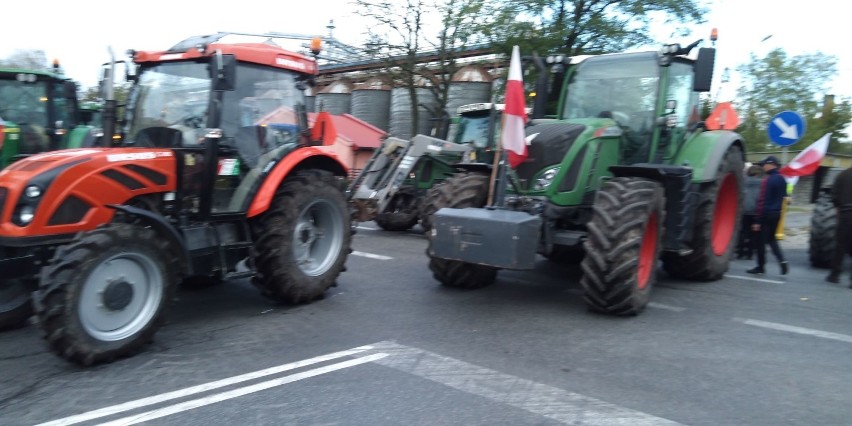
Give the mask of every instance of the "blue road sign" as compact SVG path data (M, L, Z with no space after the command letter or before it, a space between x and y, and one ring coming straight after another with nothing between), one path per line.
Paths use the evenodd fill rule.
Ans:
M802 117L798 113L791 111L784 111L775 115L770 121L768 127L768 135L770 140L777 145L784 147L792 145L801 139L806 129L806 125Z

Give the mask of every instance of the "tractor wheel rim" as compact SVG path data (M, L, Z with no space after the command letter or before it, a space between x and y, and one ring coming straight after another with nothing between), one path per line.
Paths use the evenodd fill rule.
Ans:
M721 256L725 254L733 238L733 234L737 219L737 212L738 202L736 177L731 173L727 173L724 177L719 188L713 217L711 241L711 244L714 255Z
M334 264L343 243L342 236L344 231L343 214L335 205L325 200L317 200L312 203L302 210L297 221L295 233L293 239L294 255L298 266L303 273L310 276L318 276L328 271Z
M637 285L640 290L645 289L650 282L650 278L657 261L656 254L658 235L658 221L656 212L653 212L648 219L645 229L641 244L638 269L637 274Z
M132 252L113 255L96 266L86 279L81 292L78 313L83 327L90 336L100 341L118 341L132 336L145 328L150 322L158 310L163 297L164 277L154 261L146 255Z

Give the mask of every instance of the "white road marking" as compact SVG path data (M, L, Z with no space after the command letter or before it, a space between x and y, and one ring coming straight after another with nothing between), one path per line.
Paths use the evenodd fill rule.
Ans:
M379 228L375 228L363 226L358 225L360 226L356 226L356 229L363 230L372 231L376 231L380 230Z
M752 281L775 284L785 284L785 281L772 280L746 276L742 276L729 274L725 274L724 277Z
M358 365L376 361L388 356L383 352L362 357L286 376L225 392L176 404L147 412L122 418L117 420L100 424L102 426L120 426L131 425L164 417L197 408L231 399L290 383Z
M667 310L677 312L682 312L686 310L686 308L668 305L658 303L654 302L649 302L647 306L653 308Z
M37 426L58 425L70 425L119 413L207 391L220 388L250 380L275 374L334 359L361 353L371 349L370 345L359 348L333 353L304 360L252 372L174 391L139 399L116 405L44 423Z
M391 260L394 258L387 256L381 255L363 252L357 251L353 251L351 254L355 256L358 256L372 259L381 260Z
M465 392L528 411L535 414L569 424L600 425L679 425L676 422L619 406L600 400L499 372L458 360L415 348L399 345L393 342L381 342L373 345L373 350L390 355L374 363L424 378Z
M367 363L374 363L445 385L451 388L479 396L567 424L602 425L679 425L679 423L582 395L517 377L430 352L387 341L300 361L133 401L49 422L41 425L70 425L104 417L199 393L340 357L358 354L357 358L194 399L131 415L104 423L102 425L131 425L164 417L324 374Z
M805 335L840 341L848 343L852 343L852 336L836 333L782 324L758 320L737 318L734 318L734 321L753 326Z

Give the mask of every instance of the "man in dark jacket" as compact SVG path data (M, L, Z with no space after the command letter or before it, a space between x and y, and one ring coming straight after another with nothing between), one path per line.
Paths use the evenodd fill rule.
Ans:
M831 273L825 280L834 283L839 283L841 273L845 256L849 253L850 245L852 241L852 166L843 171L836 177L831 190L832 201L837 210L837 220L835 242L835 252L832 261Z
M765 274L766 252L766 245L768 243L780 265L782 275L786 275L788 271L788 264L784 257L776 238L776 231L780 218L782 206L787 195L787 182L779 173L780 162L775 156L768 156L762 161L758 163L767 174L761 185L755 212L755 222L752 226L752 230L757 231L758 240L756 244L758 265L746 272L753 274Z

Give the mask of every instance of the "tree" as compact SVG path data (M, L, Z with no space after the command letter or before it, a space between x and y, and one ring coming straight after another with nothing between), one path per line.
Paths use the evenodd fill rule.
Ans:
M457 52L464 50L468 43L477 40L483 9L484 0L406 0L402 2L390 0L355 0L359 15L371 19L375 24L369 26L366 53L373 58L384 61L389 75L398 84L408 89L411 101L412 135L417 132L417 124L420 120L419 105L426 100L418 99L417 88L426 82L436 102L431 109L434 115L441 117L445 115L448 98L449 82L457 69ZM434 53L435 59L431 64L422 64L418 56L426 52Z
M593 54L619 52L653 42L651 23L664 23L673 29L671 36L687 36L689 24L701 23L706 10L699 0L532 0L521 2L493 1L490 5L491 11L488 15L494 17L482 31L501 52L509 53L513 45L518 45L522 52L536 52L542 56L558 52L568 55ZM554 74L553 87L550 91L550 101L557 100L563 83L562 72Z
M832 133L829 150L833 152L846 151L845 147L840 147L839 140L846 137L845 129L852 119L852 111L849 100L826 95L828 83L837 74L836 57L819 52L790 56L782 48L776 48L760 59L752 53L749 62L736 67L744 82L739 86L736 104L745 119L737 130L745 137L748 150L763 151L772 146L766 130L772 117L781 111L794 111L802 115L806 123L806 132L799 141L804 147L828 132Z
M23 69L32 69L39 70L48 68L48 61L45 52L41 50L21 50L17 50L8 57L4 59L0 59L0 67Z

